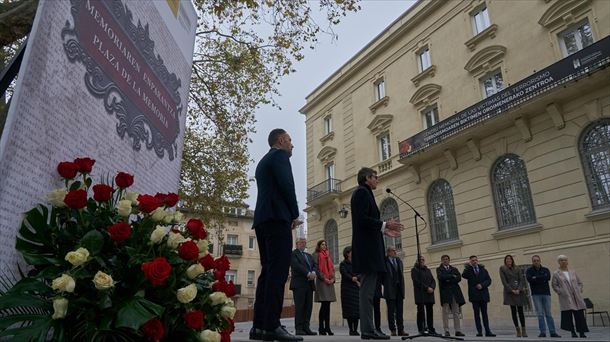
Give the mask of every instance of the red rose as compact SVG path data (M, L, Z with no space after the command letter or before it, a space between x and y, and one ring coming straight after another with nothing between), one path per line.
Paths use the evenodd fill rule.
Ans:
M78 166L78 170L82 173L90 173L92 170L93 165L95 164L95 160L94 160L90 158L75 158L74 163Z
M228 258L224 255L215 260L215 269L225 271L229 270L230 266L230 262Z
M155 286L162 285L169 276L171 271L171 266L164 257L159 257L147 262L142 264L141 268L144 273L145 277Z
M108 232L112 240L116 241L117 242L121 242L127 239L130 235L132 231L130 224L123 222L118 222L108 227Z
M186 241L180 245L178 252L180 257L185 260L197 260L199 254L199 250L197 244L191 240L187 241Z
M186 326L191 329L200 330L203 326L204 319L205 315L202 311L198 310L193 310L195 311L189 311L184 314L184 318Z
M64 203L70 208L75 209L79 209L84 208L87 204L87 193L85 190L79 189L77 190L73 190L68 192L64 199Z
M141 328L142 332L153 340L155 341L159 341L164 335L164 328L162 322L157 318L153 318L145 323Z
M233 282L234 281L229 281L227 285L225 287L223 292L230 298L236 295L236 288Z
M230 338L231 332L225 330L220 333L221 338L220 342L230 342L231 340L231 336Z
M78 171L78 165L72 162L60 162L57 167L57 170L60 176L66 179L72 179L77 175Z
M115 184L116 182L117 186L123 189L128 187L130 186L134 183L134 179L133 175L124 172L120 172L116 175L115 180Z
M226 318L227 323L227 327L223 330L223 332L227 332L229 333L233 332L235 327L234 324L234 320L229 318Z
M203 266L206 271L213 269L215 267L215 263L214 258L210 255L212 254L208 254L203 257L199 259L199 263Z
M157 193L153 196L157 199L162 203L164 203L165 200L167 196L167 194L163 193Z
M161 203L158 199L150 195L139 195L137 199L139 203L139 208L142 212L149 213L160 207Z
M170 207L170 208L176 205L179 200L179 196L177 194L173 193L168 193L170 194L167 194L164 200L164 204L168 207Z
M220 281L221 281L225 280L225 276L226 272L221 270L215 270L213 273L215 280Z
M186 227L189 231L193 237L194 239L201 240L206 238L207 237L207 233L204 228L205 228L204 224L201 220L197 219L191 219L187 222Z
M114 189L110 186L105 184L97 184L93 186L94 197L93 195L93 197L96 201L100 202L104 202L108 201L111 197L113 190Z
M225 292L227 284L227 282L223 279L213 283L212 288L213 291L216 292Z

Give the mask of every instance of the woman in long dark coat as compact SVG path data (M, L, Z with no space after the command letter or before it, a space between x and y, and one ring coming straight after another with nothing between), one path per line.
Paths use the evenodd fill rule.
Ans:
M504 259L504 265L500 267L500 277L504 288L503 295L503 305L510 305L512 319L515 327L517 337L527 337L523 307L528 302L524 290L526 286L526 281L523 273L519 267L515 265L514 258L510 255L506 255ZM519 321L521 324L521 329L519 326ZM518 312L519 319L517 319L517 314Z
M358 330L359 312L359 292L360 282L358 276L352 272L352 246L346 246L343 251L344 260L340 263L341 283L341 300L342 314L343 318L347 320L349 328L349 336L359 336Z
M424 316L427 322L427 331L430 333L436 333L433 322L433 306L435 302L434 294L434 290L436 287L436 282L430 270L425 264L425 259L421 255L418 260L420 261L415 263L411 271L411 276L413 284L415 304L417 305L417 321L418 331L423 334L424 330Z

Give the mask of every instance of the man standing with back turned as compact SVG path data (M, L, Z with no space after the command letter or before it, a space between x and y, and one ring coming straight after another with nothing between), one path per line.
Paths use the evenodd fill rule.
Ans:
M394 237L399 236L403 227L398 220L392 219L385 222L380 220L380 214L372 191L376 189L378 182L378 176L373 169L364 167L357 174L358 186L352 195L351 204L352 224L353 228L352 243L353 249L352 254L353 272L362 275L359 302L359 308L361 319L361 338L378 340L389 339L389 336L376 333L373 321L373 299L377 282L377 278L387 272L385 261L383 234Z
M293 146L291 142L291 138L284 129L274 129L269 133L268 142L271 149L260 161L256 169L255 176L257 183L257 200L255 209L253 226L257 238L262 269L257 282L254 309L253 326L250 332L250 340L279 341L303 341L302 337L292 335L281 326L280 321L284 295L284 287L287 280L291 258L292 240L291 230L301 223L297 220L299 215L291 166L289 159L292 154Z

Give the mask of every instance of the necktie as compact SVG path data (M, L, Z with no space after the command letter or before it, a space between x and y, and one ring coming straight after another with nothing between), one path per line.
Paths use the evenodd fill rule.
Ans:
M479 274L479 270L478 266L476 267L475 268L475 274L478 275Z
M300 252L305 260L307 264L309 272L310 270L311 272L311 266L307 257L303 251L300 251Z

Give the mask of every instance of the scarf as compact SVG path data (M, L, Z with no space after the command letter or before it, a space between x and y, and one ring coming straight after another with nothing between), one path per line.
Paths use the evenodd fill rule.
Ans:
M318 259L319 269L326 279L332 279L334 275L334 266L330 257L328 250L320 250L318 254Z

